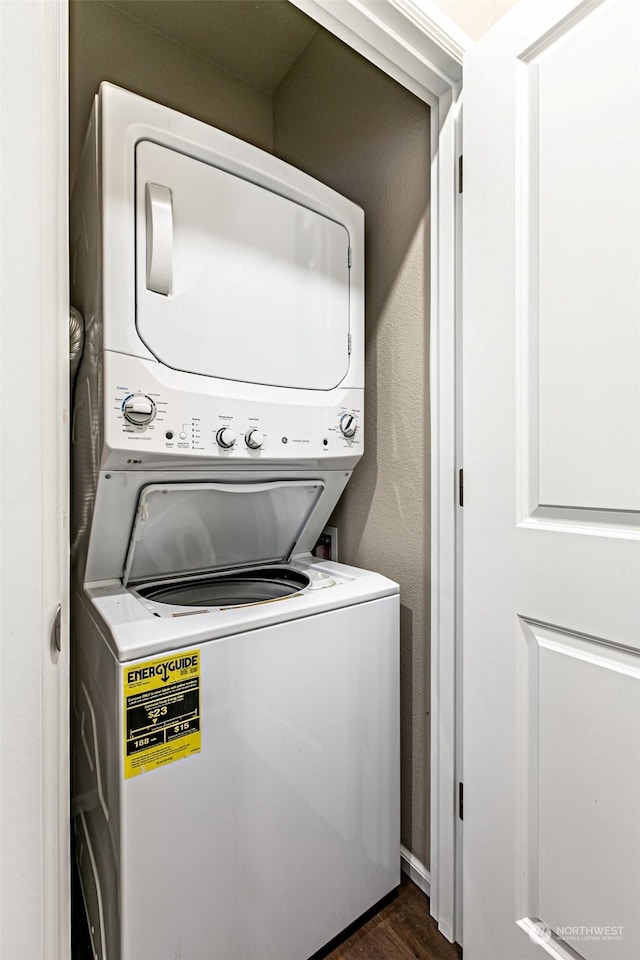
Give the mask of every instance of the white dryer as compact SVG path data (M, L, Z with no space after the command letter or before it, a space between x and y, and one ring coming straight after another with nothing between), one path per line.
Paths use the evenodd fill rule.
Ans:
M363 213L346 199L282 162L226 134L105 83L96 100L71 207L73 297L87 319L86 346L76 388L74 423L73 808L78 866L96 958L111 960L305 960L399 884L398 586L380 575L312 558L312 548L363 450Z

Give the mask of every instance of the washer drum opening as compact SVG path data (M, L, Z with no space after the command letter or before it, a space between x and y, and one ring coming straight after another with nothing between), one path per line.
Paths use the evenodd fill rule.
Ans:
M300 591L309 585L309 579L304 573L284 567L268 567L230 574L168 584L154 584L137 588L137 592L146 599L161 603L184 606L212 606L221 607L264 602L284 598Z

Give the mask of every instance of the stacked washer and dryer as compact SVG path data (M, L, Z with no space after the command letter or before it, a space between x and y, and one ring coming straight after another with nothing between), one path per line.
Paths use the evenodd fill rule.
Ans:
M398 585L377 574L314 558L310 553L363 451L364 322L363 213L354 204L291 166L227 134L106 83L96 98L71 203L72 297L86 318L85 349L76 385L74 414L73 809L76 854L95 958L110 960L305 960L399 884L399 800Z

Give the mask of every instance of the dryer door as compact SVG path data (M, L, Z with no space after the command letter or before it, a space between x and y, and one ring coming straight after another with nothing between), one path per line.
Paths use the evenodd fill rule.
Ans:
M157 144L142 140L136 147L136 258L137 332L160 363L185 372L257 384L320 390L334 389L345 377L349 367L349 235L344 226L253 183Z

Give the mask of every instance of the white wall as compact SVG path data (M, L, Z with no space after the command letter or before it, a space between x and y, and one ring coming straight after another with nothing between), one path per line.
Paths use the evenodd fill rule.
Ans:
M478 39L515 4L516 0L433 0L436 4L474 40Z

